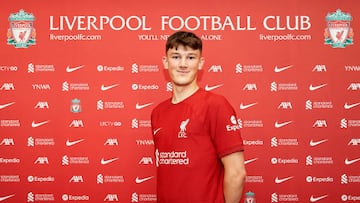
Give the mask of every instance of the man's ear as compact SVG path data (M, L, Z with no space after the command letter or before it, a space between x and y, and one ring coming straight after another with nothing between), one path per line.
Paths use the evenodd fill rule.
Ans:
M204 57L201 57L200 60L198 70L202 70L203 66L205 62L205 61Z
M165 69L168 69L168 60L166 56L163 56L162 61Z

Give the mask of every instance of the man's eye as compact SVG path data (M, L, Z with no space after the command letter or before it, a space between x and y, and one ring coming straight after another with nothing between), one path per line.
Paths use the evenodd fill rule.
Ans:
M172 56L173 59L178 59L180 57L176 56Z

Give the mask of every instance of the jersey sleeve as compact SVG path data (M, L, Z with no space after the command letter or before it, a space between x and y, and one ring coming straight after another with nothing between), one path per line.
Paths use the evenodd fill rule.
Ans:
M240 131L240 124L237 118L235 111L228 101L224 97L220 96L213 101L212 106L209 117L210 121L210 133L215 147L218 155L220 157L236 152L244 150L243 142Z

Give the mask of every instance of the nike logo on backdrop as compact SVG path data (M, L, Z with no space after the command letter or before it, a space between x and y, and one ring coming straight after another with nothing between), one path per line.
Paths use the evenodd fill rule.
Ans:
M243 110L253 106L257 104L257 102L253 103L245 105L242 103L240 105L240 109Z
M280 67L275 66L274 71L274 72L278 73L288 69L293 67L291 66L293 65L288 65L290 66Z
M106 161L103 157L101 160L101 164L104 165L108 164L115 161L119 159L120 158L115 158L107 160Z
M66 146L71 146L79 143L85 140L83 139L78 140L74 141L70 141L69 138L66 142Z
M153 176L149 176L151 177L142 178L136 177L135 182L139 184L140 183L144 182L153 178Z
M102 84L101 86L101 90L104 91L106 91L119 85L120 84L117 84L106 86Z
M312 195L311 194L310 201L312 202L316 202L327 197L329 195L324 195L319 197L315 197Z
M13 195L3 196L5 197L0 197L0 202L10 198L16 195L14 193Z
M345 110L346 109L350 109L359 105L360 105L360 101L359 103L350 104L346 103L344 105Z
M224 84L220 84L218 85L210 86L206 85L205 88L206 91L211 91L222 86Z
M49 122L49 120L45 121L37 123L34 121L32 122L31 126L34 128L39 127Z
M347 160L349 159L347 157L345 160L345 165L350 165L356 162L360 161L360 158L355 159L351 160Z
M276 127L274 128L279 128L289 124L293 121L282 122L284 123L278 123L278 121L276 121L274 126Z
M310 146L312 146L313 147L325 142L329 140L327 139L326 139L318 141L313 141L311 138L310 142Z
M0 109L3 109L14 104L16 102L12 102L10 103L5 104L1 105L0 104Z
M153 104L154 103L149 103L141 105L138 103L136 103L136 106L135 106L137 110L143 109L144 108Z
M245 165L255 161L259 158L252 158L254 159L246 160L244 162Z
M284 182L293 178L293 176L289 177L288 177L280 179L277 177L275 179L275 183L279 184L280 183Z
M66 72L71 73L69 72L73 72L80 69L84 67L84 65L80 65L82 66L73 67L67 66L66 71Z
M314 91L323 87L327 85L328 84L323 84L315 86L314 86L311 84L310 83L309 89L310 91Z

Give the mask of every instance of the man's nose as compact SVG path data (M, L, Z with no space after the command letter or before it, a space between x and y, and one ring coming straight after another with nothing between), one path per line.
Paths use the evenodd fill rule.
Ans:
M188 64L186 58L182 58L184 59L180 59L179 64L180 67L187 67Z

